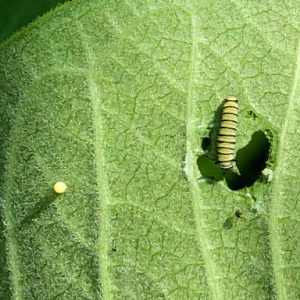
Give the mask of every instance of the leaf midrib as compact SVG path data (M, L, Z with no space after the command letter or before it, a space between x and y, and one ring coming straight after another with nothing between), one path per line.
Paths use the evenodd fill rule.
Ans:
M270 210L270 223L269 227L270 233L271 246L273 269L273 274L276 288L276 292L278 299L287 299L287 293L284 284L283 264L281 257L281 244L282 246L281 236L279 229L278 219L280 218L280 211L282 202L281 195L282 178L281 177L285 171L285 161L284 156L286 153L284 146L288 137L288 129L290 126L291 117L293 113L297 100L296 92L299 88L300 74L300 42L299 40L297 51L296 63L293 81L287 109L285 115L285 119L280 136L278 151L278 157L275 177L273 182L272 191L273 196L272 198Z
M90 50L87 45L88 43L84 27L79 23L80 38L81 37L83 48L86 54L87 64L89 71L87 77L87 82L90 95L93 112L94 143L95 159L97 180L99 201L99 210L101 213L99 225L99 236L97 249L99 268L99 272L101 283L103 298L106 299L112 299L111 290L111 281L108 270L108 260L107 256L109 244L108 233L108 207L111 198L108 180L106 170L106 165L104 153L104 145L102 120L101 109L101 95L97 83L96 76L96 70L92 67L96 65Z
M210 293L211 299L222 299L222 293L219 286L216 274L216 267L210 257L208 243L208 238L206 235L203 222L204 218L201 214L201 194L197 180L200 176L196 163L197 157L197 151L196 149L198 144L197 125L199 118L193 92L193 87L195 80L195 72L197 53L197 25L196 16L190 13L191 19L191 38L192 42L191 51L191 55L189 71L187 102L186 131L186 163L185 170L189 183L192 199L192 204L196 228L196 236L203 258L207 280L209 293Z

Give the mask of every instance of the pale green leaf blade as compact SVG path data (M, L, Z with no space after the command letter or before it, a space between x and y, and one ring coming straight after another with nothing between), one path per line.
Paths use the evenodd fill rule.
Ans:
M273 256L273 260L274 276L277 288L278 299L296 299L300 297L299 284L299 235L300 231L299 218L299 209L298 205L299 199L299 167L298 160L300 148L298 143L299 139L299 134L300 116L299 112L300 98L300 55L298 46L297 61L292 87L289 97L289 101L286 113L287 116L282 127L278 152L276 175L273 184L272 195L273 193L270 215L270 226L271 248Z
M155 2L103 3L96 1L79 1L68 4L46 16L4 44L0 49L1 79L1 104L8 109L3 120L3 141L7 141L1 155L6 157L3 191L7 254L0 257L8 261L13 299L270 299L297 299L300 292L296 257L299 253L298 241L297 170L296 166L298 115L297 107L298 79L297 60L299 7L295 6L253 4L241 2L192 2L173 4ZM268 168L273 169L275 176L272 184L260 180L251 188L238 191L231 191L223 181L211 184L201 178L196 159L204 153L201 148L201 139L207 136L215 113L224 98L232 93L240 99L240 117L237 148L245 147L254 132L259 130L272 133L271 152ZM68 186L67 193L58 196L52 192L53 183L64 180ZM244 219L233 217L236 210L243 211Z

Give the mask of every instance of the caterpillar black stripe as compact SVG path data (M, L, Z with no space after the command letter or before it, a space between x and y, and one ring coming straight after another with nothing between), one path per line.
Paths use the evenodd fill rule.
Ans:
M236 134L238 119L238 100L233 96L228 96L224 101L222 113L221 122L217 139L217 148L218 160L217 162L221 169L228 170L232 168L235 162L235 154Z

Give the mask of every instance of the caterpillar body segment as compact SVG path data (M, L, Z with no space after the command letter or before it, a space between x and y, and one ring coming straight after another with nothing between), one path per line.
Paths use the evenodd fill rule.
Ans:
M229 170L234 166L235 162L235 155L236 133L238 121L238 102L237 98L233 96L228 96L224 101L222 112L221 121L217 139L217 150L218 160L217 162L221 169L225 170Z

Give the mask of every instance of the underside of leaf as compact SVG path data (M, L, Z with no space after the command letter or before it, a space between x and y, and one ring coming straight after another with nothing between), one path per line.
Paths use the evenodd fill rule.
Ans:
M0 46L0 111L1 205L3 225L0 229L1 255L0 299L264 299L300 299L299 270L299 164L299 61L297 52L299 35L299 7L280 3L269 5L260 3L199 1L178 2L148 1L107 2L103 1L74 1L64 5L36 21ZM239 120L236 150L244 149L257 131L266 137L269 149L262 174L242 189L230 190L223 177L209 179L202 175L197 162L206 153L201 144L215 126L214 117L224 98L233 94L239 98ZM54 193L53 186L58 180L67 184L67 191L61 194Z

